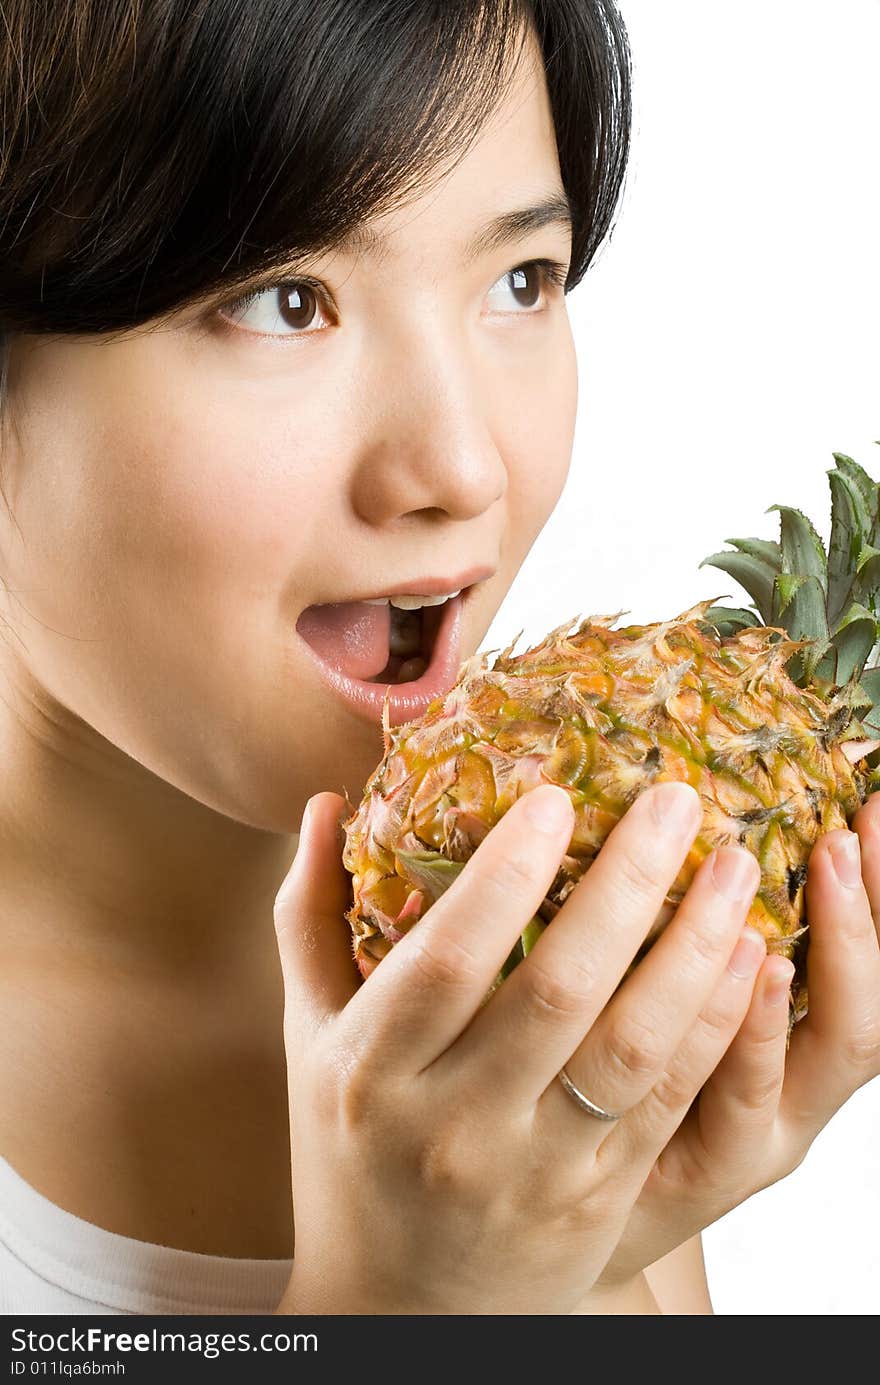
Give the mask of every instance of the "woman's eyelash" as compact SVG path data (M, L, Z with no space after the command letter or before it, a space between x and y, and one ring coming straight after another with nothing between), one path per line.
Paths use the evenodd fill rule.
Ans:
M507 273L513 273L517 269L537 268L545 275L547 280L559 287L565 287L568 277L568 267L556 261L547 259L535 259L512 269Z
M258 284L236 299L225 301L221 306L228 312L243 310L247 308L263 293L273 289L293 289L306 286L317 296L325 307L328 303L326 291L322 284L306 275L299 275L288 279L271 278Z
M299 287L307 287L317 296L324 306L328 306L326 290L320 282L306 275L299 275L288 280L269 279L258 284L236 299L224 302L222 306L226 313L230 314L246 310L259 295L273 288L291 289ZM513 266L499 278L503 278L520 270L536 269L540 272L545 282L564 289L568 276L568 268L560 262L544 258L538 258Z

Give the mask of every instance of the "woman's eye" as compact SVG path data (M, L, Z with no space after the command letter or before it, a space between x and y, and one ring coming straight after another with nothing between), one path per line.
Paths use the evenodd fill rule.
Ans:
M561 267L551 262L535 261L515 268L503 275L492 288L489 295L490 301L499 289L503 290L497 297L500 312L511 312L504 305L504 293L519 309L527 311L539 308L550 283L560 285L564 284L565 274Z
M304 280L295 280L249 293L222 307L219 316L228 324L257 334L278 337L316 334L327 326L323 293L318 285ZM508 316L532 315L543 310L545 298L551 285L564 287L567 270L555 261L536 260L508 271L490 289L488 298L495 311Z
M317 288L298 280L250 293L224 306L220 315L227 321L257 334L276 336L307 335L324 328L313 324L320 321L323 311L320 294Z

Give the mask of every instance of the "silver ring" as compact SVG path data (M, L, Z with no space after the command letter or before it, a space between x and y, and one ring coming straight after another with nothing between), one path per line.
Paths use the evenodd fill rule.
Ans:
M558 1072L558 1078L564 1089L584 1111L602 1121L614 1121L620 1119L622 1113L612 1113L605 1110L594 1103L581 1092L571 1080L564 1067Z

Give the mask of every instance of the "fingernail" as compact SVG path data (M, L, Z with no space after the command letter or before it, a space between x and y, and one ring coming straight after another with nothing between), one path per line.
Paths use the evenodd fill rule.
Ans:
M716 888L723 896L732 901L741 902L754 893L759 882L760 874L757 861L753 856L740 850L720 848L714 854L712 868L712 880Z
M676 781L653 786L649 792L651 812L656 825L665 831L673 833L683 832L686 828L695 827L702 816L700 801L694 789L689 785Z
M571 821L572 811L571 800L564 789L551 785L546 785L530 791L525 797L525 815L537 831L550 835L556 835L561 831L562 827Z
M752 928L747 928L742 933L728 963L728 970L739 979L747 979L755 974L760 966L766 951L765 943L762 935Z
M844 886L851 888L861 885L861 866L858 834L849 832L844 836L836 838L829 845L832 860L837 876Z
M765 1000L768 1005L775 1006L788 999L795 969L793 964L790 960L786 960L785 967L779 966L773 973L767 981L765 991Z

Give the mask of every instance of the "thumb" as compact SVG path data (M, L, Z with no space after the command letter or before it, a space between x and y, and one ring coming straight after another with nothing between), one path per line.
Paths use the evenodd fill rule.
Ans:
M288 1045L297 1031L302 1042L343 1009L361 983L353 957L352 934L343 912L350 906L350 878L341 861L340 822L345 815L346 800L336 793L322 792L309 799L303 816L297 853L275 899L274 919L285 990L285 1032Z

